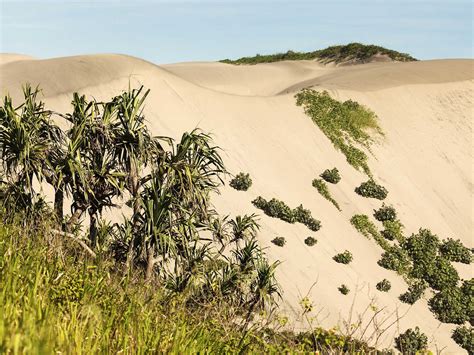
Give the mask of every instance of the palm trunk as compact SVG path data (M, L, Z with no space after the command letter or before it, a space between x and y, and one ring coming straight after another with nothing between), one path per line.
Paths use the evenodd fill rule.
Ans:
M79 220L82 216L85 211L85 210L81 208L77 208L69 219L66 223L66 231L68 232L72 232L72 227L78 224Z
M147 266L146 270L145 281L150 281L152 276L155 263L154 252L152 247L150 247L149 251L148 249L147 262Z
M63 213L64 195L64 191L62 187L58 187L55 191L54 200L54 210L57 221L59 223L63 226L63 220L64 216Z
M97 213L98 212L93 209L89 209L90 224L89 229L89 236L92 250L96 248L98 230L97 229Z

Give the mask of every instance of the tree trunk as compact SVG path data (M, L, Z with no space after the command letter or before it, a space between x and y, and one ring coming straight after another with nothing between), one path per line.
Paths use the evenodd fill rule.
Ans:
M155 263L154 252L152 247L150 247L149 251L148 249L147 261L147 265L145 279L146 281L150 281L152 276Z
M54 209L56 218L58 222L62 225L63 225L63 217L64 219L63 213L64 195L64 191L62 187L58 187L55 191L54 200Z
M91 245L91 248L94 249L96 248L97 240L97 236L98 232L97 227L97 212L93 209L89 209L90 224L89 229L89 237Z
M68 232L72 232L72 227L78 224L79 220L84 212L85 212L85 210L81 208L77 208L69 219L66 224L66 231Z

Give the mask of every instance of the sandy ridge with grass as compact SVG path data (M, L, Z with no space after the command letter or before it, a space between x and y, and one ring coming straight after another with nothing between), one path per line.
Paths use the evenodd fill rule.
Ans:
M314 303L315 324L330 327L347 320L352 312L351 323L372 304L363 317L370 318L375 308L382 309L379 322L386 318L385 326L395 319L395 311L405 316L380 337L380 346L388 346L396 333L417 325L429 336L431 350L446 348L443 353L463 353L450 337L453 326L439 323L427 308L427 296L411 307L398 301L398 296L408 287L400 276L377 265L382 249L358 233L348 221L355 214L368 214L372 219L372 210L381 206L381 201L360 197L353 189L368 178L348 164L327 138L295 102L294 94L303 87L313 86L317 90L327 89L333 97L342 100L351 98L369 107L378 115L385 137L373 146L369 164L377 180L390 191L385 202L395 206L408 235L422 227L429 228L441 238L460 238L469 248L474 247L473 178L473 60L441 60L404 63L376 63L339 67L308 61L236 66L220 63L182 63L159 66L133 57L118 55L94 55L38 60L23 56L1 55L0 64L0 94L10 93L16 103L21 101L21 83L41 84L48 108L68 113L72 92L76 91L101 99L108 99L128 87L142 84L152 90L144 110L153 134L179 137L183 131L199 127L214 134L216 143L222 147L225 163L231 173L248 172L255 183L248 192L239 192L227 186L213 199L220 214L259 213L261 226L259 240L271 258L283 261L277 274L285 295L279 312L289 315L295 328L308 326L298 319L300 298L307 295ZM293 207L303 204L323 225L319 232L311 232L301 224L293 225L265 216L250 203L259 195L267 199L274 197ZM340 184L329 186L331 193L341 207L341 213L310 184L324 169L338 167L342 177ZM335 263L331 257L347 249L355 258L349 266ZM377 292L375 284L385 278L391 280L392 288L388 293ZM472 267L455 264L462 278L472 278ZM277 236L285 236L287 243L282 249L269 242ZM311 235L319 241L313 248L304 245L304 239ZM336 288L344 283L352 290L344 297ZM120 210L107 214L120 219ZM372 333L372 326L365 335Z

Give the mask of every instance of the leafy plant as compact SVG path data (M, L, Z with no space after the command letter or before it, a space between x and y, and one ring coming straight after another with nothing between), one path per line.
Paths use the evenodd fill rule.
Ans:
M406 330L406 331L395 338L395 347L404 354L415 354L419 352L427 349L428 339L426 335L420 331L421 330L416 326L414 330L410 328Z
M429 300L429 305L430 309L435 315L437 319L444 323L462 324L467 321L469 317L464 300L464 296L462 290L458 287L450 287L439 292Z
M296 221L305 225L312 231L318 231L321 227L321 222L312 217L311 212L310 210L306 209L301 205L296 208L293 211Z
M383 279L383 280L377 283L376 286L377 290L381 291L382 292L388 292L391 288L391 284L389 280L385 279Z
M468 352L468 354L473 354L474 352L474 329L471 325L471 327L463 326L459 326L453 331L452 335L452 339L460 346Z
M361 184L361 185L355 189L355 192L360 195L364 197L371 198L375 198L381 200L385 199L388 193L387 189L386 188L382 186L377 184L374 180L371 179L367 181L362 183Z
M342 284L338 289L343 295L347 295L350 291L350 289L344 284Z
M404 294L400 295L399 299L403 302L411 305L421 298L428 285L424 280L413 280L410 284L408 290Z
M230 181L229 185L235 189L241 191L246 191L251 187L252 183L252 178L251 180L249 173L246 174L242 172L238 174Z
M397 217L396 211L394 207L392 206L386 206L384 203L381 208L377 210L374 210L374 218L377 220L382 222L387 221L395 221Z
M340 211L341 211L340 207L337 202L331 195L326 183L321 179L314 179L311 186L315 187L322 196L329 201Z
M439 250L442 256L451 261L464 263L469 265L473 259L473 255L471 250L463 245L461 241L449 238L443 241L439 248Z
M313 245L317 244L317 239L314 238L310 236L308 237L304 240L304 243L309 246L315 246Z
M333 184L337 184L341 179L341 177L337 168L332 168L334 169L327 169L320 175L325 181Z
M384 250L389 250L390 246L386 240L381 236L376 227L369 219L368 215L355 215L350 220L351 224L355 227L357 231L363 235L368 238L372 237Z
M272 240L272 243L280 247L283 247L286 243L286 241L284 237L277 237Z
M386 269L395 271L402 275L409 271L411 266L409 257L407 253L401 248L397 246L392 246L386 250L382 255L381 259L378 261L378 265Z
M383 237L388 240L396 240L400 243L403 243L404 239L403 232L404 225L397 219L392 221L391 220L387 220L382 222L385 229L380 232Z
M348 251L347 250L343 252L335 255L333 258L337 263L348 264L353 260L353 258L352 254Z

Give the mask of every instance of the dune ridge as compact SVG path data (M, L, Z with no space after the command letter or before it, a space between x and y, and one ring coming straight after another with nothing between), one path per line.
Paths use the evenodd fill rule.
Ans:
M3 54L0 69L1 93L9 92L17 103L21 98L21 83L41 84L47 107L60 111L69 111L69 93L76 91L98 98L108 98L131 85L144 85L151 90L145 112L153 133L176 136L197 126L213 133L217 144L223 148L226 166L234 175L241 171L249 173L255 183L248 192L238 192L226 185L214 200L218 210L225 214L259 213L262 227L259 240L271 258L284 261L277 274L285 292L282 312L290 314L299 309L299 302L307 293L321 312L319 322L328 328L348 318L351 311L361 313L370 304L375 303L380 308L387 307L381 314L393 320L395 310L405 315L396 326L386 333L381 341L385 347L398 331L418 325L430 338L430 349L446 347L446 353L459 353L460 349L450 338L452 325L440 324L429 310L424 298L411 307L398 301L397 296L406 290L406 283L393 272L378 267L376 263L382 251L376 244L360 235L350 224L350 217L359 213L371 215L373 209L380 207L380 201L362 198L353 189L368 178L347 164L343 155L335 150L328 139L295 104L294 94L301 88L311 86L319 90L327 90L339 100L354 99L376 112L386 136L375 145L369 163L375 176L389 191L387 202L395 206L408 235L424 226L443 238L459 238L470 248L474 246L472 235L474 223L472 169L472 148L473 60L444 60L403 63L373 63L347 67L326 66L315 62L283 62L246 67L215 63L183 63L160 66L132 57L117 55L94 55L41 60L27 59L3 61ZM291 225L264 215L250 203L259 196L281 199L291 206L304 205L322 222L322 229L314 234L301 225ZM311 181L324 170L336 166L341 173L342 181L329 189L343 211L338 211L311 186ZM355 260L348 266L336 264L331 257L346 249L352 252ZM375 284L384 278L392 281L392 290L387 293L376 292ZM472 278L472 269L463 265L456 265L461 277ZM288 244L279 249L270 242L275 236L284 236ZM354 291L348 296L342 296L336 288L344 282ZM309 234L318 239L318 244L310 249L302 242ZM295 328L306 326L294 317Z

